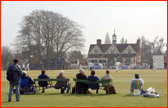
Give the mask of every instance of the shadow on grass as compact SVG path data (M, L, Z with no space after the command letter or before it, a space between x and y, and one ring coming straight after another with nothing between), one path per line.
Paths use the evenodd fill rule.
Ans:
M127 94L122 97L135 97L135 96L131 94Z
M113 94L108 94L108 95L104 93L105 94L101 93L103 94L70 94L64 93L66 94L54 93L47 93L42 95L57 95L70 96L77 96L78 97L83 96L81 97L86 96L102 96L115 95ZM37 95L39 94L34 94Z

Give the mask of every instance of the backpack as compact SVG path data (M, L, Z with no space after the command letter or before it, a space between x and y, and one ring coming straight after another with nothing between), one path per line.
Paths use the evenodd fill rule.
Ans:
M7 74L6 80L7 79L9 81L14 81L13 74L13 69L9 68L8 67ZM13 65L12 66L13 68Z

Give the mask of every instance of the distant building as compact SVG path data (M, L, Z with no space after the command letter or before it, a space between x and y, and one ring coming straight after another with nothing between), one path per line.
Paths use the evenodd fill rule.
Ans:
M136 64L141 62L140 44L140 39L137 39L137 42L133 44L130 43L126 44L117 44L117 34L116 36L115 31L114 29L114 34L112 36L112 44L101 44L101 39L97 39L97 44L91 44L89 49L88 56L88 62L90 62L90 61L96 65L99 65L97 64L102 63L106 65L110 66L114 65L116 61L118 61L125 65L130 63L132 65L136 65Z

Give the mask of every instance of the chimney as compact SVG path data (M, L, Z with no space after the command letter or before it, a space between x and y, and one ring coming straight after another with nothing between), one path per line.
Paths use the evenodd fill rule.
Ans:
M101 45L101 39L97 39L97 45Z
M140 39L137 39L137 43L140 48Z

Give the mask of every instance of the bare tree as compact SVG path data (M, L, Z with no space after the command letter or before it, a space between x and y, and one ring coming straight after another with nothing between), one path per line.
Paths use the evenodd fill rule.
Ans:
M74 50L75 51L71 51L67 54L69 55L69 59L73 58L82 59L85 57L80 53L82 52L78 51Z
M46 62L47 66L48 69L50 64L51 63L49 63L51 59L56 57L59 58L64 56L66 52L70 49L80 49L84 47L84 44L85 40L83 36L83 32L81 31L82 27L75 22L71 20L70 20L66 17L64 17L60 14L52 12L53 11L36 10L31 13L23 18L23 20L21 23L21 25L25 25L20 27L23 32L25 27L31 27L27 29L30 31L28 32L26 32L27 39L33 39L30 41L31 43L28 42L30 53L32 52L30 46L36 46L36 47L38 54L38 59L40 59L42 54L42 48L45 47L43 55L45 55ZM55 57L53 57L53 52L55 52ZM28 38L28 36L30 37L32 38Z
M7 66L10 61L13 57L13 54L11 49L7 46L2 46L1 49L1 62L4 69L6 69Z
M150 43L151 47L152 45L152 53L157 55L162 54L163 54L163 50L162 52L163 47L167 44L164 43L164 38L162 37L156 36L154 40L151 42Z
M111 42L110 37L108 31L105 38L105 43L103 44L111 44Z
M123 39L125 38L123 36L120 41L121 44L127 44L127 39Z

